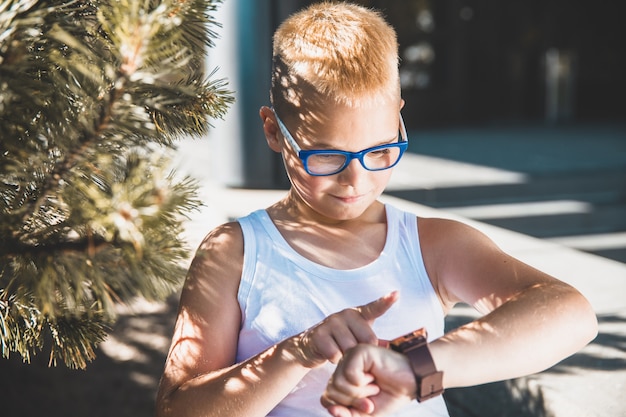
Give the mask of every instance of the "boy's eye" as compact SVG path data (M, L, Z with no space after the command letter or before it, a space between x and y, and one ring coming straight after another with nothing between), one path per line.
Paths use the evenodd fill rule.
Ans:
M339 154L318 154L314 156L320 160L324 160L328 161L330 160L345 159L345 157L343 155Z
M384 149L382 149L374 151L369 152L365 155L368 157L377 158L382 157L390 153L391 152L390 149L386 148Z
M334 165L340 165L344 163L346 159L346 156L342 154L323 153L319 154L312 155L309 159L309 163L317 164Z

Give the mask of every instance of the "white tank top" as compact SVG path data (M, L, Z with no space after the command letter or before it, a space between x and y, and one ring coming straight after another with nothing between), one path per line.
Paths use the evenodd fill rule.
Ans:
M385 245L379 257L368 265L350 270L337 270L313 262L298 254L286 241L275 226L265 210L259 210L239 219L244 239L244 265L238 295L242 316L238 345L237 362L241 362L273 345L318 323L334 312L368 303L394 290L400 290L399 300L372 325L376 334L380 339L391 339L422 327L428 330L430 340L440 337L444 331L444 313L427 274L422 258L415 215L386 204L387 222L387 233ZM320 404L320 397L335 366L329 363L325 366L311 370L291 392L267 417L327 417L328 413ZM442 396L418 404L416 400L393 417L423 416L433 417L449 416Z

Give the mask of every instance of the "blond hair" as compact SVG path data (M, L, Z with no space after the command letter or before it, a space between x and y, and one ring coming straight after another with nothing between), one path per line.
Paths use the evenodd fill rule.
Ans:
M274 34L271 97L273 106L279 111L289 111L283 107L304 107L304 102L313 100L308 95L316 95L323 100L333 100L340 104L356 106L399 99L398 46L395 31L378 12L351 3L333 3L327 1L314 4L290 17L282 23Z

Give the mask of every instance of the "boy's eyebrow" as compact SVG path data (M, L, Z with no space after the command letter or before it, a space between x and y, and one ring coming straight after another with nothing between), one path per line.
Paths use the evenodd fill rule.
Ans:
M310 150L342 150L335 147L325 144L319 143L315 141L310 141L307 147ZM400 130L398 130L398 134L392 138L386 139L381 140L373 145L367 147L362 149L367 149L378 146L388 144L394 143L399 141L401 136L400 134Z
M408 141L408 136L402 115L400 112L400 117L398 129L398 135L392 138L386 140L382 140L373 146L360 150L359 152L363 150L391 143ZM284 124L276 112L274 108L272 108L280 129L283 134L288 134L296 150L301 150L299 145L295 141L295 139L290 131ZM313 141L312 144L307 146L311 148L307 150L341 150L331 146Z

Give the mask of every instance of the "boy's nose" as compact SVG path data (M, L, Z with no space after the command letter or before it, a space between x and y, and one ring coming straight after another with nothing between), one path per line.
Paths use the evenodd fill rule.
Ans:
M351 160L348 164L345 169L338 174L338 178L340 183L350 184L354 184L357 179L367 171L362 165L359 160L355 158Z

